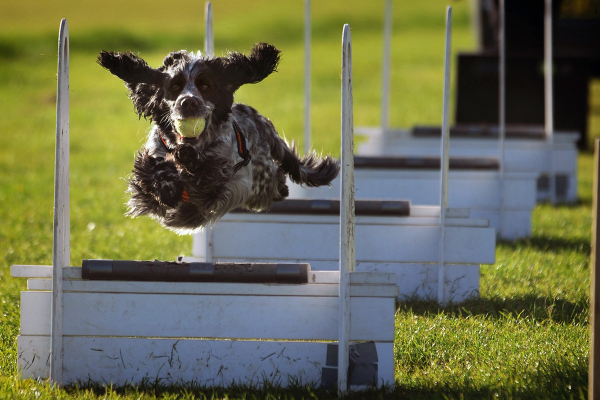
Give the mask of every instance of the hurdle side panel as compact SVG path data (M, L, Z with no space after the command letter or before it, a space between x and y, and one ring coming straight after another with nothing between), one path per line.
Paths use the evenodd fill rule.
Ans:
M439 204L439 171L434 170L428 171L372 169L356 169L355 174L356 199L410 199L412 204L421 205L434 205ZM450 170L449 175L449 206L463 208L482 208L486 209L499 208L500 190L499 175L498 171L462 171ZM508 191L507 195L514 193L508 200L507 206L522 209L532 209L536 202L536 184L537 174L530 172L513 172L505 175L505 186L516 185L512 192ZM332 182L332 187L305 188L288 182L291 198L333 198L335 192L339 190L339 178Z
M532 232L532 215L530 211L514 210L506 209L501 216L488 210L479 210L472 210L473 217L480 218L489 218L490 222L490 225L500 227L500 218L502 218L502 232L498 233L500 238L507 240L514 240L526 237L530 237Z
M335 247L339 239L338 226L331 224L313 224L297 225L294 230L287 230L277 223L254 223L238 224L221 221L215 229L215 259L220 261L231 260L304 260L316 269L315 261L338 261L339 255ZM439 226L391 226L379 225L369 226L357 225L356 234L356 254L358 262L394 262L399 260L410 263L437 262L439 255L430 249L439 246L440 234ZM475 264L495 262L495 231L491 228L447 227L446 257L447 263L466 263ZM260 235L255 234L260 230ZM311 249L307 254L306 249Z
M17 365L23 379L35 379L39 378L46 379L50 376L50 335L40 336L19 335L17 338ZM48 315L48 324L50 323Z
M380 263L357 263L357 270L361 271L384 272L396 273L399 292L398 300L403 301L410 300L414 298L437 300L438 296L439 264ZM446 264L445 281L446 297L448 301L461 302L479 294L480 288L480 265Z
M70 316L64 322L64 336L123 336L231 338L239 339L333 340L337 340L338 314L338 299L334 297L200 295L105 293L90 293L68 292L64 294L64 313ZM351 297L353 314L350 340L391 341L394 337L394 327L395 297L383 298ZM21 335L50 335L50 292L32 292L22 292Z
M193 382L207 386L226 385L237 382L259 385L265 380L286 386L296 378L306 384L313 383L320 386L322 370L325 365L328 343L318 342L294 342L170 339L64 337L64 367L63 371L65 383L87 382L89 378L106 384L123 385L131 382L138 383L147 378L152 382L157 378L163 383L175 383L179 381ZM49 336L29 336L19 335L18 340L18 367L24 378L48 378L50 340ZM380 384L394 384L394 359L393 342L376 342L378 360L378 382Z
M183 294L221 295L226 292L231 295L270 296L284 296L339 297L339 284L301 285L269 284L258 284L254 285L231 283L220 284L216 283L178 282L150 282L128 281L100 281L78 280L65 280L63 283L65 291L74 292L83 292L155 294ZM369 278L365 275L366 284L357 284L350 287L350 295L354 297L393 297L397 295L397 288L392 285L372 285L368 283ZM27 284L28 290L46 291L51 289L53 282L49 279L28 279ZM390 276L390 281L396 281ZM369 274L363 271L363 275Z
M504 192L505 209L522 210L530 210L535 207L537 198L537 184L531 182L537 182L537 177L531 173L506 173L505 175L504 188Z

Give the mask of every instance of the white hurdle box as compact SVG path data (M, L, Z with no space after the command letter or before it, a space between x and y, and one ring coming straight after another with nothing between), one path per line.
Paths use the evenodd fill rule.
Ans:
M394 385L395 302L399 293L394 273L355 272L354 241L354 209L352 163L341 166L345 190L341 193L337 240L334 246L341 256L338 271L311 271L308 263L265 265L246 263L242 265L147 261L85 260L81 267L70 267L69 144L69 42L67 21L63 19L60 26L58 63L53 266L14 265L10 270L13 277L27 278L27 290L21 293L21 324L18 339L18 369L22 378L49 379L55 385L92 382L116 385L148 383L193 383L210 386L227 386L234 383L259 386L265 383L281 386L293 384L330 386L342 394L350 387ZM342 129L342 159L352 159L353 138L350 122L352 118L350 28L346 23L343 30ZM254 278L263 274L269 278L258 282ZM219 274L229 275L227 279L216 279ZM245 279L229 279L239 273Z
M529 172L506 172L502 181L497 159L472 159L451 158L448 180L448 207L461 208L470 208L470 217L488 219L491 227L495 228L499 238L507 240L514 240L531 236L532 211L536 204L536 174ZM425 205L440 205L440 157L369 157L355 156L355 183L357 199L410 199L412 204ZM330 187L304 188L287 180L290 187L290 198L332 198L340 190L339 180L335 180ZM504 205L501 204L501 193L504 193Z
M546 138L543 127L507 125L504 143L504 158L505 172L535 172L537 181L537 201L550 201L550 179L552 167L554 170L556 200L563 203L573 203L577 201L577 159L578 155L577 142L580 135L576 132L554 132L553 145ZM410 130L394 129L386 129L384 136L382 128L356 128L356 134L367 136L367 141L358 145L358 154L365 156L420 156L424 157L439 156L440 142L440 127L418 126ZM450 128L450 157L498 157L499 151L498 131L497 126L471 125L461 125Z
M288 200L274 204L269 212L255 213L240 211L226 215L212 228L194 235L193 256L183 261L276 262L309 262L313 270L338 270L339 256L336 246L339 236L339 203L334 200ZM438 299L438 282L440 231L440 206L411 206L409 201L358 201L356 203L356 271L387 272L396 274L400 300L416 299ZM449 301L460 302L479 294L479 264L493 264L495 260L495 231L489 225L487 220L469 218L469 209L449 209L446 218L445 262L447 271L445 276L446 296Z
M83 280L81 267L64 267L63 296L63 382L68 383L94 381L120 385L158 380L163 383L190 382L211 386L226 386L232 383L259 385L267 381L285 386L291 383L332 384L335 388L337 358L330 356L336 351L338 335L339 271L309 271L307 284L186 282L160 282ZM366 355L351 363L350 386L366 386L372 378L380 385L394 383L394 324L395 302L398 291L394 274L356 272L351 274L350 290L352 315L350 341L372 343L359 345ZM12 276L26 278L28 290L21 293L21 324L18 339L18 366L23 378L49 378L49 369L52 266L15 266L11 270Z

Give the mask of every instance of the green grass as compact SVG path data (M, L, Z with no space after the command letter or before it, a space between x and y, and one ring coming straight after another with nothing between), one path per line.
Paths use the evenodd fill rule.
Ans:
M150 220L124 218L126 178L132 166L133 155L144 139L150 125L137 119L122 83L94 63L99 50L133 50L155 67L170 50L201 48L203 3L182 0L169 7L166 2L74 1L51 2L31 1L0 2L0 203L0 398L85 399L194 399L322 399L336 397L327 391L305 388L252 390L248 388L204 389L192 386L166 387L147 385L135 388L95 388L55 390L47 382L19 381L16 369L16 339L19 329L19 292L27 287L24 280L10 277L10 264L51 264L57 30L61 16L68 17L71 37L71 263L77 266L83 258L168 259L191 252L191 238L173 235ZM496 264L481 266L481 299L442 309L429 302L400 303L396 319L396 385L389 390L355 394L349 398L530 398L586 398L587 373L592 156L583 152L579 160L581 202L573 206L540 205L534 210L533 235L529 240L498 244ZM349 22L353 28L355 125L373 125L379 122L383 2L350 1L345 9L335 0L313 2L312 109L313 145L319 150L340 155L340 48L342 23ZM229 49L248 50L255 41L271 41L284 52L279 72L255 86L242 87L236 99L253 105L272 120L282 134L303 144L303 64L302 1L266 1L218 0L214 2L216 53ZM441 123L444 1L434 0L423 2L394 2L392 126ZM453 52L474 48L468 1L454 1ZM594 82L591 122L594 135L600 128L600 84Z

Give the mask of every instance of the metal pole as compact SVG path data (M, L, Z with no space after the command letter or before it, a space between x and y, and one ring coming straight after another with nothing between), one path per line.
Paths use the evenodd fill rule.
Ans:
M212 4L209 0L205 5L205 32L204 51L205 55L212 58L214 55L214 45L213 22ZM204 234L205 242L205 259L208 263L213 261L213 251L212 253L213 246L212 242L213 236L213 227L209 225L204 228L205 236Z
M53 247L53 265L52 294L50 380L61 387L63 382L63 269L70 264L70 211L69 188L69 37L67 19L62 19L60 27L58 48L57 97L56 132L55 170Z
M545 132L549 148L550 176L550 197L552 204L556 204L556 182L553 159L554 157L554 137L553 133L554 129L553 112L553 69L552 60L553 62L552 37L552 0L545 0L544 29L544 39L545 91Z
M391 0L386 0L384 19L384 45L382 81L382 86L381 125L384 137L386 137L389 126L390 80L390 49L391 45L392 5Z
M340 240L340 264L339 305L340 317L338 351L338 391L343 394L348 388L347 373L348 375L349 357L350 322L351 315L349 286L350 274L355 270L355 263L354 178L353 109L352 83L351 33L349 24L345 24L343 29L342 48L342 116L341 130L342 136L341 161L342 174L341 181Z
M588 384L588 398L593 399L600 399L600 367L596 365L600 360L600 341L596 340L596 334L600 334L600 297L597 292L600 287L600 236L598 231L600 226L600 214L599 210L600 190L600 139L596 139L595 144L594 169L595 173L594 178L593 196L592 241L591 263L590 270L591 274L590 305L590 340L589 361Z
M504 183L505 173L504 163L506 120L505 114L506 100L506 75L505 68L506 64L505 39L505 9L504 0L499 0L499 41L498 45L499 49L499 132L498 130L499 138L499 154L500 168L499 172L500 178L500 209L499 234L502 238L504 214Z
M305 49L305 73L304 80L305 86L304 88L305 92L304 123L304 133L305 153L308 153L311 149L311 114L310 110L311 90L311 71L310 67L311 61L311 30L310 7L310 0L305 0L304 4L305 6L305 27L304 31L305 35L304 39Z
M443 305L446 303L445 284L445 241L446 234L445 230L446 216L446 211L448 207L448 184L449 162L449 116L450 89L451 45L452 21L452 8L448 5L446 17L446 28L444 66L443 114L442 119L441 169L440 200L440 228L441 232L440 237L439 260L438 285L438 302Z
M206 2L205 7L205 36L204 51L206 56L210 57L214 57L214 46L213 25L213 21L212 6L211 2Z

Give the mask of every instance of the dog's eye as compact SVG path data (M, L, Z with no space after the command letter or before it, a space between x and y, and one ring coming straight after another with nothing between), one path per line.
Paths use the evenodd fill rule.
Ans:
M202 79L200 79L196 81L196 85L199 90L201 91L205 91L209 89L210 87L210 83Z
M176 93L180 92L183 88L185 84L185 80L180 76L175 76L170 82L168 87L170 92Z

